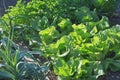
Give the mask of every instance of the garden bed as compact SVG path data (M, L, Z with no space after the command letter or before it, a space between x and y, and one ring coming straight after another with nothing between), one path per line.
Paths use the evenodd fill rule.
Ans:
M99 75L98 80L120 80L119 64L118 67L117 65L118 71L113 71L109 70L108 71L109 67L108 65L113 66L109 68L112 69L115 67L112 65L115 65L120 61L117 62L116 54L117 55L119 56L119 52L116 46L119 46L115 43L119 43L119 31L117 32L120 22L120 10L119 3L117 8L113 13L112 11L112 16L108 14L107 15L107 17L102 17L102 19L100 14L100 19L97 17L96 12L90 10L94 10L90 7L90 9L89 10L88 5L83 6L79 8L78 9L77 3L74 2L73 5L69 4L66 0L65 4L70 5L68 6L55 2L54 1L50 3L45 0L48 5L46 6L44 2L44 0L40 1L36 1L36 3L35 4L33 0L33 3L28 4L26 8L26 6L22 7L20 7L24 5L20 4L12 11L11 11L9 15L2 15L4 14L4 8L5 8L3 4L0 4L0 10L2 10L0 14L10 26L11 30L13 25L16 27L14 33L15 38L11 38L13 42L17 45L18 45L20 52L27 53L29 53L33 55L33 57L25 58L27 62L28 60L32 61L32 58L39 63L41 64L37 65L38 66L42 66L43 64L49 66L50 70L50 72L48 69L48 72L46 80L57 80L58 77L64 80L74 80L79 78L86 79L95 79L95 77L93 76ZM7 0L3 0L8 8L9 5L14 5L16 4L16 0L10 3L11 2ZM7 20L10 14L10 16L16 17L14 16L20 15L14 19L9 23ZM101 70L101 66L104 72L104 69L106 74L102 75L103 73L98 74L97 71ZM110 44L108 49L107 39L109 43L113 45L113 48ZM95 27L89 29L84 27L91 27L91 25ZM7 31L3 31L4 33L8 35ZM106 41L105 45L101 41ZM104 53L103 58L100 53ZM112 50L114 50L114 46L115 48L116 53ZM108 28L112 26L116 28ZM67 7L64 10L63 6ZM84 40L80 42L81 39L86 39ZM107 37L103 34L109 35ZM11 50L12 51L14 46L13 45ZM41 11L38 11L40 7ZM49 11L43 11L45 10L51 10ZM72 10L75 11L73 14ZM58 9L59 7L60 11L56 9ZM80 15L79 16L80 13L84 13ZM80 73L80 68L82 69ZM42 72L44 74L47 72ZM34 4L34 5L31 6L31 4ZM106 16L106 14L104 15L101 16ZM83 54L78 54L78 53L82 53ZM85 12L82 10L86 10ZM58 15L57 11L59 11ZM114 60L116 63L114 64ZM89 66L90 68L86 67ZM53 4L54 3L54 5L50 5ZM104 49L105 47L106 51ZM104 65L105 69L103 67ZM57 5L56 7L54 6ZM100 11L99 9L98 12ZM99 41L100 43L98 44ZM110 47L110 52L109 50ZM45 55L42 54L44 53ZM101 56L99 57L96 56ZM36 62L35 65L36 66ZM44 67L43 70L44 71Z

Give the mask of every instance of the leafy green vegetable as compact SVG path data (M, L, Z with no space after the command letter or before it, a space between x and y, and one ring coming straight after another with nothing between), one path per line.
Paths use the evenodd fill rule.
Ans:
M55 64L53 66L56 74L60 76L61 79L69 79L69 78L73 79L77 79L81 78L83 79L87 79L89 78L94 80L95 79L99 76L105 74L105 73L110 66L111 66L112 69L110 70L114 69L114 68L117 63L117 62L114 64L110 61L114 61L113 58L115 59L114 55L109 61L109 58L110 52L115 52L120 51L117 49L119 49L117 45L116 47L116 42L119 46L119 42L118 40L120 39L119 32L120 29L117 26L112 28L109 28L108 22L106 20L104 16L99 22L97 22L89 28L87 27L91 26L86 23L86 25L82 23L77 25L75 24L72 25L73 29L69 34L61 37L59 40L59 37L55 43L54 41L46 45L46 48L44 45L44 49L47 51L45 53L49 56L51 56ZM84 64L85 63L81 63L85 61L83 60L88 61ZM43 30L39 32L45 32L45 30ZM117 70L119 69L116 65ZM111 64L115 66L112 67ZM80 70L76 70L78 69L78 66ZM69 65L67 64L72 63ZM117 54L116 54L117 56L119 55ZM65 65L66 67L66 68L64 67ZM81 61L80 63L78 62ZM72 73L71 71L72 68ZM88 23L90 23L89 21ZM56 60L57 58L57 62ZM49 54L50 53L52 54ZM75 62L77 63L74 63ZM60 64L62 65L59 65Z
M12 79L21 79L21 80L25 78L34 79L45 79L44 71L47 68L40 65L26 63L22 61L20 61L24 56L35 58L31 56L33 55L24 54L17 52L12 54L12 48L11 50L12 43L10 43L14 40L22 39L23 41L27 41L32 49L33 50L42 50L46 58L49 58L50 61L51 59L53 64L52 64L54 72L59 78L61 80L96 80L98 76L105 74L108 69L115 71L120 70L119 60L120 56L120 26L115 26L111 28L110 27L108 18L104 16L110 14L109 17L112 13L110 12L113 11L115 7L116 3L116 0L31 0L30 2L26 3L25 3L21 0L19 0L16 5L15 7L10 7L12 8L8 9L8 13L4 15L0 21L0 29L2 28L1 32L0 33L5 34L0 37L1 38L2 38L9 35L10 41L8 39L8 44L5 44L3 48L0 53L0 59L4 62L4 66L0 69L0 78L4 77ZM2 71L5 74L1 74Z

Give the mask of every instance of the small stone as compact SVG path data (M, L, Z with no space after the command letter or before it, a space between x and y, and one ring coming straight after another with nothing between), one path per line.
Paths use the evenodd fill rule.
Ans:
M115 77L118 79L120 78L119 76L118 76Z

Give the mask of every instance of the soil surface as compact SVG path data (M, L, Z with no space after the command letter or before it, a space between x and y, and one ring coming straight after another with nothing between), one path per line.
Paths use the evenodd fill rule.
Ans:
M8 9L9 6L15 6L15 5L17 1L18 0L0 0L0 16L3 16L5 12L5 9Z
M111 26L112 25L120 24L120 0L119 2L118 0L116 9L113 13L113 16L110 16L109 18Z
M0 16L3 16L5 12L5 9L8 9L10 5L11 6L15 6L15 4L16 4L18 0L0 0ZM22 0L28 2L31 0Z

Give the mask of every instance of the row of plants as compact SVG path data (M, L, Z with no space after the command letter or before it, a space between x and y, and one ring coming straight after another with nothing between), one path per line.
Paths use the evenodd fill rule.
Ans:
M58 30L56 30L54 26L52 26L41 31L39 33L41 37L43 45L42 48L45 54L53 60L53 64L54 72L63 80L78 80L76 79L85 80L96 80L98 76L103 75L107 72L108 68L109 69L113 71L116 71L120 69L120 63L119 59L120 55L119 56L120 51L119 49L120 41L119 43L120 37L120 26L114 26L113 28L109 28L109 25L106 20L107 20L106 17L103 17L100 21L96 22L89 22L85 24L82 23L77 25L76 24L70 25L69 23L69 30L71 27L72 31L68 31L66 24L69 22L63 21L59 24L60 28L64 29L67 29L67 30L63 31L62 30L63 34L58 32ZM67 34L65 36L65 33L69 33Z
M46 77L48 73L48 69L47 65L43 64L41 64L41 61L36 59L33 55L28 52L24 52L19 49L18 45L13 42L14 36L14 29L15 25L13 24L11 19L9 19L9 24L7 23L2 19L0 20L1 25L7 25L3 27L5 27L10 29L9 32L5 32L9 35L5 35L3 30L1 27L0 35L1 33L0 48L0 79L3 80L31 80L29 79L33 80L36 79L36 80L40 79L41 80L45 80Z
M15 80L30 79L37 79L44 80L46 76L48 71L47 67L51 68L52 66L54 73L58 76L58 80L96 80L100 75L104 75L109 70L116 71L120 70L120 60L119 62L120 54L119 46L120 44L120 26L116 25L112 27L109 24L109 19L105 16L111 16L113 11L114 11L116 6L117 0L32 0L27 3L22 0L18 0L18 1L15 7L11 7L7 11L8 13L1 17L0 24L1 34L0 38L2 42L1 44L5 43L1 49L0 55L2 63L1 62L2 67L0 67L0 78L7 78ZM19 39L24 41L28 43L30 48L34 51L38 51L43 53L42 55L50 61L50 65L42 66L39 61L31 55L32 54L20 52L19 49L12 50L12 42ZM35 64L30 64L22 60L27 56L33 59L37 62ZM8 40L5 42L5 37Z
M107 1L101 0L90 0L92 1L86 0L65 0L67 1L61 0L31 0L31 1L27 3L22 0L18 0L18 1L15 7L10 7L10 9L6 10L9 12L2 17L8 24L9 15L12 19L12 20L16 26L15 29L15 38L18 39L24 39L24 41L29 42L31 42L31 45L35 46L33 42L38 42L40 45L39 40L40 38L37 36L40 30L42 30L48 27L53 25L53 26L57 27L57 24L63 20L61 19L68 18L69 18L73 25L74 23L77 24L78 24L82 22L85 23L83 22L95 21L95 22L100 20L102 15L107 15L111 14L112 16L112 12L115 8L116 2L116 0L111 0ZM4 28L4 31L8 31L10 29L8 28ZM109 7L106 7L106 5L109 5ZM19 30L19 34L18 32ZM25 34L27 35L24 35Z

